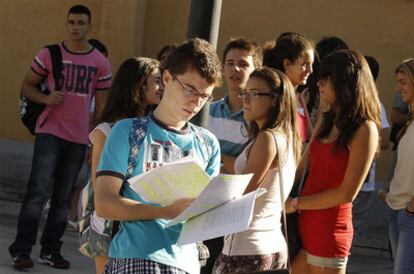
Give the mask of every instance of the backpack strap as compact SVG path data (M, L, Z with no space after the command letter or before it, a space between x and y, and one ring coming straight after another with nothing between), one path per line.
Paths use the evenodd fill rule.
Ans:
M148 117L140 117L138 118L133 118L131 127L128 139L129 144L129 148L128 165L126 177L122 184L121 189L120 187L119 193L121 197L126 184L128 184L127 180L131 177L135 169L136 165L136 159L140 148L145 138L149 119ZM118 231L120 226L120 221L114 220L112 228L112 239Z
M59 44L55 44L51 45L45 46L47 47L50 53L52 65L52 70L53 76L55 83L55 90L61 90L63 86L62 71L63 67L61 50Z
M129 136L129 148L128 167L126 177L127 179L131 177L136 166L136 161L139 150L145 138L148 124L149 120L149 117L141 117L139 118L135 118L132 120L132 124ZM209 163L212 153L211 145L205 135L200 128L191 124L191 127L195 135L201 146L202 151L205 156L204 161L206 165Z
M202 151L203 152L202 155L206 157L204 157L204 162L206 166L207 166L209 162L212 155L212 148L211 144L201 128L192 124L191 123L191 127L195 135L198 142L200 143Z
M142 117L138 118L134 118L132 121L132 124L129 136L129 145L130 151L129 149L128 166L127 173L126 177L127 179L131 177L136 166L136 161L139 150L143 142L146 135L147 125L148 127L149 118L147 117Z

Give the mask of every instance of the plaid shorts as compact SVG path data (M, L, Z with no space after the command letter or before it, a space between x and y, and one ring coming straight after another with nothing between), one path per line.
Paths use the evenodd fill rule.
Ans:
M121 258L109 258L109 260L105 267L103 274L124 274L128 273L161 274L186 274L187 272L177 268L159 263L152 261L144 259L136 258L129 258L125 259Z

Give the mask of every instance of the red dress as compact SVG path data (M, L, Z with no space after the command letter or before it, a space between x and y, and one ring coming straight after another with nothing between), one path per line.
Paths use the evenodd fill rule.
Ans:
M317 210L302 210L298 217L299 231L301 236L303 248L309 253L316 256L325 257L344 257L349 255L353 236L352 213L352 203L346 203L332 208ZM300 196L305 196L315 194L330 189L339 187L343 180L349 159L349 151L345 149L333 151L335 142L325 144L315 139L310 146L310 172Z

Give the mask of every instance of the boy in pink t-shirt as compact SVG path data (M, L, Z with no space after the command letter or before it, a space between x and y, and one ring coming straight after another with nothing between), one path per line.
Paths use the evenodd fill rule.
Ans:
M35 131L37 134L44 133L50 134L71 142L82 144L88 144L89 122L89 113L91 100L94 95L98 98L101 92L109 88L111 81L111 74L109 62L96 48L90 48L88 52L78 53L72 51L66 47L64 42L59 44L61 49L63 66L62 69L62 77L63 83L61 91L63 98L63 103L56 105L48 105L39 118L37 122ZM31 67L32 72L39 76L47 79L48 86L51 90L55 89L55 85L52 73L47 73L52 71L52 64L50 54L48 49L44 47L35 58Z
M72 188L83 162L88 141L89 121L89 110L93 96L96 101L95 110L95 119L99 116L105 102L107 90L111 83L111 72L108 60L97 50L88 43L87 35L91 27L91 14L88 8L82 5L75 5L69 11L67 16L66 27L69 37L59 44L62 57L62 70L61 74L62 86L61 90L55 90L51 57L48 49L42 49L35 58L29 71L22 83L22 92L25 97L38 103L45 104L46 108L38 118L35 131L36 133L30 178L19 216L15 241L10 245L9 250L13 260L13 266L18 269L34 267L30 254L33 246L36 242L37 230L43 204L48 194L48 185L53 180L53 189L50 209L40 242L41 246L40 255L38 262L47 264L56 268L66 269L70 267L70 262L63 258L60 253L62 243L61 239L66 228ZM38 86L45 79L51 92L47 95L40 92Z

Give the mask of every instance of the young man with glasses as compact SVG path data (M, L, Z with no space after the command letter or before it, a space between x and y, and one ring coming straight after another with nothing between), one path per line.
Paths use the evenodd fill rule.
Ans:
M245 121L243 117L242 104L242 100L237 96L245 89L247 81L254 69L261 66L262 58L261 49L256 43L244 38L237 38L231 40L225 47L223 55L223 74L227 88L227 95L223 98L210 104L208 129L215 134L219 141L221 150L221 158L222 162L221 173L234 174L234 163L235 159L241 151L242 146L248 139L248 135ZM206 266L202 268L202 273L210 274L212 270L215 259L221 252L223 245L223 237L206 241L204 243L208 246L210 253L210 257L207 262Z
M147 124L143 140L136 157L136 166L132 174L134 176L156 168L165 163L174 161L191 154L211 176L218 175L220 166L220 152L218 140L207 130L192 125L189 121L212 97L213 89L220 83L220 62L212 46L204 40L192 38L177 47L172 54L167 57L162 77L165 88L161 102L148 118L125 119L115 124L107 141L98 167L95 196L95 204L98 215L110 219L121 220L120 230L112 240L109 252L109 261L103 273L199 273L200 267L196 245L192 244L181 246L175 245L181 230L181 224L168 228L163 227L167 220L175 217L187 207L191 201L187 199L178 200L168 206L160 206L146 202L126 184L122 185L128 170L129 145L133 123L146 119Z

